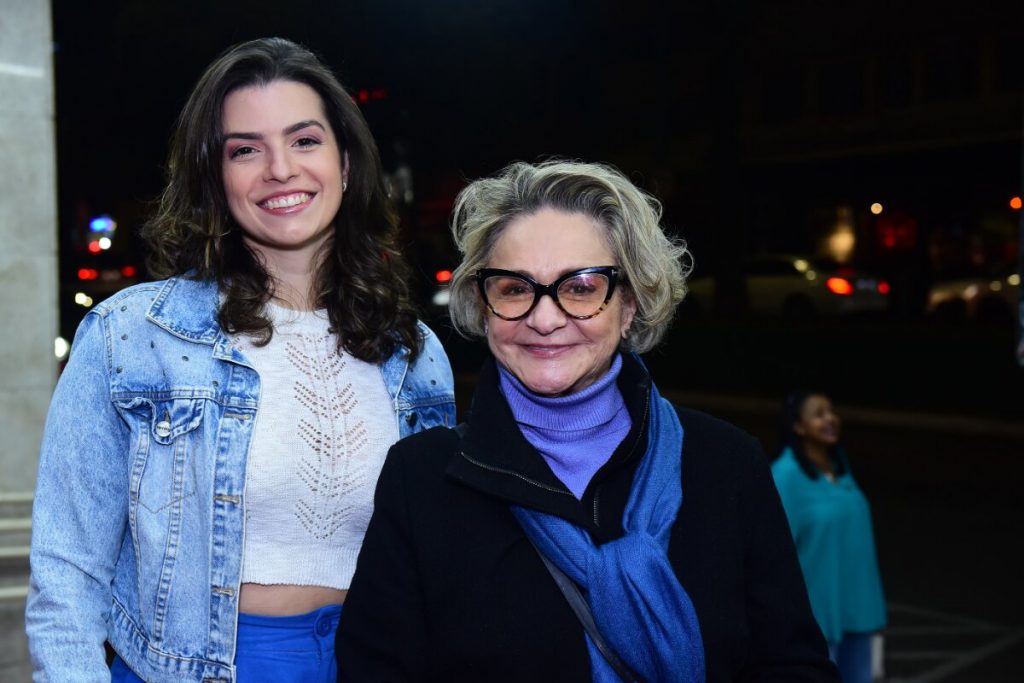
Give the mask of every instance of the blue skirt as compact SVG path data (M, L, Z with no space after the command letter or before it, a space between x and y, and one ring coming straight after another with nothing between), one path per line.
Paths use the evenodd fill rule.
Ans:
M330 605L305 614L279 617L239 613L235 662L237 683L336 683L338 675L334 649L335 637L342 607L338 605ZM145 683L117 656L111 666L112 683Z

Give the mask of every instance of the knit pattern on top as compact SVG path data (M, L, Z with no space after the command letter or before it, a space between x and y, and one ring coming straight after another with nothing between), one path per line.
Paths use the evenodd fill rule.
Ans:
M325 312L294 311L270 304L267 309L276 329L269 345L256 347L248 337L238 336L238 346L260 375L261 397L246 469L245 516L242 573L243 583L313 585L347 590L373 506L374 487L388 450L399 434L391 399L378 366L338 352Z

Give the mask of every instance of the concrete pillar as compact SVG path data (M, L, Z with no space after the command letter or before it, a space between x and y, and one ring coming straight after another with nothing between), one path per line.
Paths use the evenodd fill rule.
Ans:
M57 334L57 231L53 78L50 6L48 0L0 0L0 247L0 410L0 501L21 498L34 488L41 431L57 373L53 342Z

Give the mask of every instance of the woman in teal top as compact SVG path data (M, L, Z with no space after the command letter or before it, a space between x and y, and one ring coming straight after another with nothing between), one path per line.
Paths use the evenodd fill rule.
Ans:
M844 683L871 683L871 635L885 626L886 615L868 503L852 476L839 444L840 422L828 397L820 393L798 392L787 397L783 417L783 451L771 468L794 538L814 614L829 644L830 654L839 668Z

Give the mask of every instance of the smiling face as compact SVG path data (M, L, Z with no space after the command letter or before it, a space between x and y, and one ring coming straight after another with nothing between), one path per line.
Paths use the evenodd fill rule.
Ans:
M635 305L626 288L620 284L605 309L597 316L584 320L576 320L566 315L549 296L543 296L528 315L518 321L506 321L487 311L487 340L494 357L534 393L553 396L575 393L589 386L607 371L624 333L631 323L635 312ZM487 264L489 268L508 270L527 275L541 284L550 284L565 273L593 266L619 265L604 237L604 229L594 220L582 214L543 209L533 214L521 217L506 226L495 244Z
M230 93L223 102L224 147L222 163L224 190L230 212L243 231L245 242L265 258L272 269L284 259L313 259L330 235L341 203L343 178L347 173L336 137L328 122L320 96L307 85L291 81L274 81L265 86L241 88Z
M799 418L793 425L795 433L803 439L806 444L829 448L838 444L840 435L841 423L840 419L833 409L831 401L825 395L813 394L806 398L800 410Z

